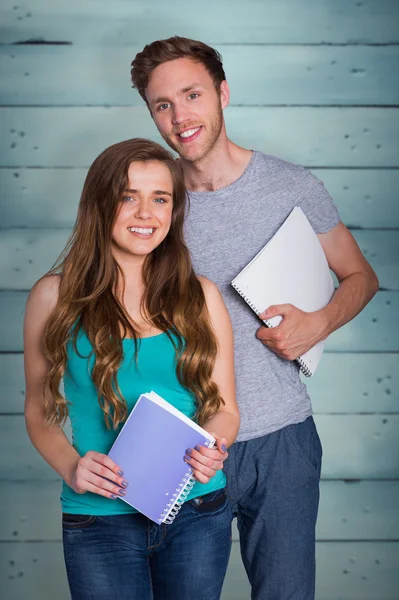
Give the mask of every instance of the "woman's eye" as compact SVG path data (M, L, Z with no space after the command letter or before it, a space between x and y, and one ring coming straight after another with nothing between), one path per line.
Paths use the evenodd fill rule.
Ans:
M154 201L158 203L163 203L167 202L167 200L163 198L155 198Z
M130 202L134 201L134 198L130 196L126 196L122 198L122 201L125 202Z

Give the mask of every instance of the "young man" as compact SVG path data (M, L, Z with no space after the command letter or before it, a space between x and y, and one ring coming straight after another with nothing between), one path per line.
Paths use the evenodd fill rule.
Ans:
M225 466L233 512L237 516L242 558L252 587L252 599L311 600L314 596L315 566L315 526L318 508L321 459L321 445L311 414L311 403L294 359L358 314L378 290L378 280L347 228L341 223L337 210L322 183L303 168L273 157L239 147L227 137L223 110L229 103L229 91L219 53L201 42L176 37L148 44L132 63L132 82L146 103L162 137L180 156L190 200L186 226L186 238L197 272L216 282L223 293L234 327L237 394L241 415L241 430ZM262 318L283 315L283 321L274 330L259 326L259 320L230 286L230 282L267 242L297 204L302 207L319 238L331 267L341 284L327 307L314 313L306 313L291 305L268 307ZM210 474L221 456L215 450L196 454L194 458L209 465Z

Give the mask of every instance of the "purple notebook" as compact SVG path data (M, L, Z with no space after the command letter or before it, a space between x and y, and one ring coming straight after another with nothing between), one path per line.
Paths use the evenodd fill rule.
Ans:
M171 523L191 490L195 482L190 466L184 461L185 449L199 445L214 446L215 440L210 434L154 392L141 395L109 452L109 456L120 466L129 484L126 494L122 499L156 523Z

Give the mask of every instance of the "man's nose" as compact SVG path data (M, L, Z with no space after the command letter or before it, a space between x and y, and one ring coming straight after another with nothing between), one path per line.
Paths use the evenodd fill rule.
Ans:
M183 104L175 104L173 108L173 123L177 125L181 124L188 120L189 116L189 114L188 107Z

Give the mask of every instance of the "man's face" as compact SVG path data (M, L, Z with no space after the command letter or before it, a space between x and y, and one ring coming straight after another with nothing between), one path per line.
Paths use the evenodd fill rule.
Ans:
M222 82L220 94L216 89L210 75L203 64L195 62L188 58L180 58L160 65L152 72L146 90L147 99L153 119L161 135L168 145L187 161L194 162L201 160L213 149L220 135L224 125L223 110L228 103L228 87L226 82Z

